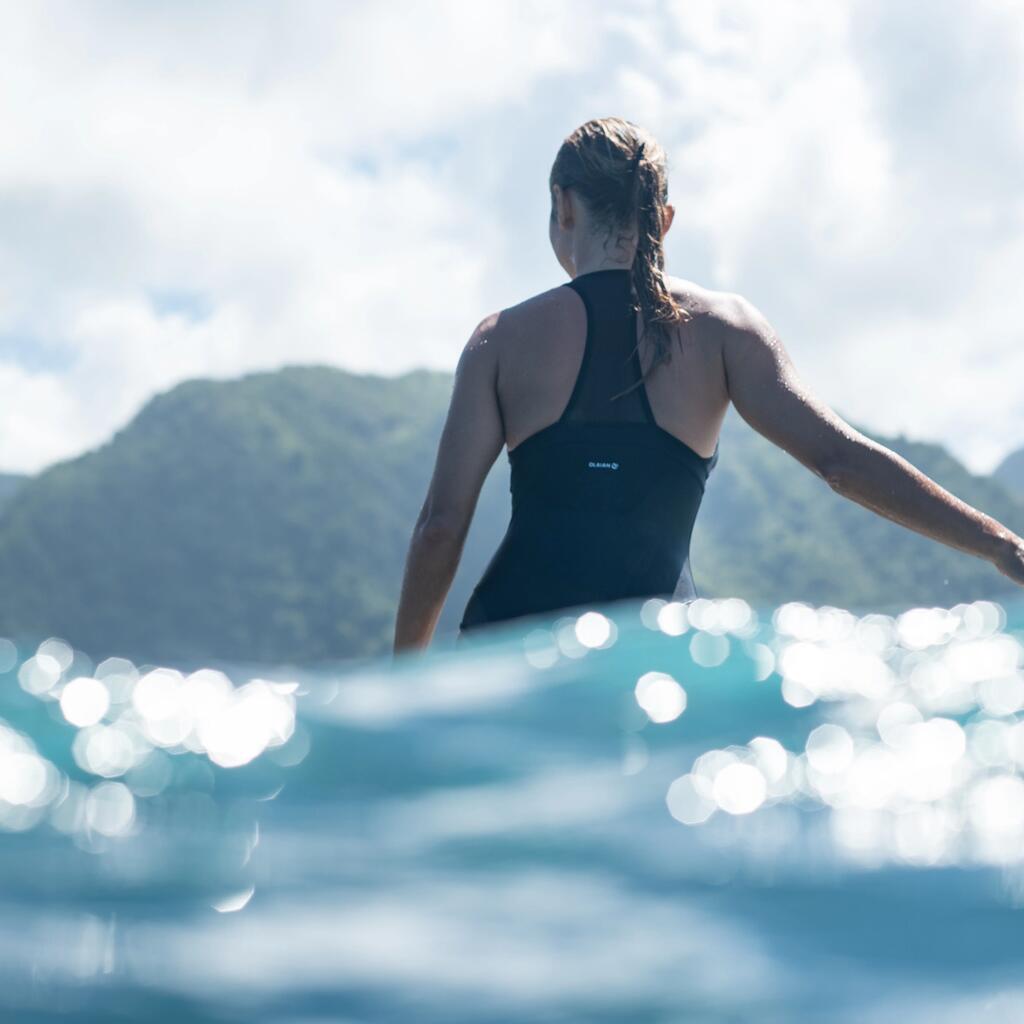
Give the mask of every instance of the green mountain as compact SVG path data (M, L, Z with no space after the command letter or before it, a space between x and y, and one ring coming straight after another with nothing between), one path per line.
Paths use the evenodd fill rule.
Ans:
M380 652L391 628L405 548L425 483L430 442L439 433L451 387L450 374L416 372L397 379L358 376L319 367L296 367L230 382L191 381L153 399L130 424L99 449L51 468L22 486L0 521L0 633L13 636L57 634L96 657L112 653L168 662L216 656L255 660L309 660Z
M1015 495L1024 496L1024 446L1008 454L995 469L992 475L997 480Z
M7 502L16 492L27 478L26 476L20 474L4 473L0 473L0 509L2 509Z
M99 449L52 467L17 487L0 520L0 634L28 640L57 634L95 657L118 654L171 664L208 659L303 662L376 655L388 651L409 536L428 484L452 386L451 374L421 370L390 379L310 366L249 375L237 381L190 381L154 398L131 423ZM730 412L692 543L694 573L702 595L740 595L761 606L794 599L858 608L954 603L1018 590L991 566L910 532L843 499ZM500 539L509 516L508 463L502 454L486 482L438 631L455 629L469 593ZM939 446L877 437L956 494L1023 532L1024 508L999 482L970 475Z

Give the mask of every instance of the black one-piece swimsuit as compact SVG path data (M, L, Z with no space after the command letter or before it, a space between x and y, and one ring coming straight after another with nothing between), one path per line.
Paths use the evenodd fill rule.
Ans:
M506 533L470 596L460 623L460 635L479 627L524 616L636 597L658 596L685 602L697 596L690 566L690 539L709 473L718 461L718 444L711 457L704 457L655 423L644 384L610 401L640 378L641 366L636 347L636 320L631 301L631 271L614 268L580 274L566 285L578 292L585 306L587 325L584 353L572 393L560 418L508 451L512 512Z

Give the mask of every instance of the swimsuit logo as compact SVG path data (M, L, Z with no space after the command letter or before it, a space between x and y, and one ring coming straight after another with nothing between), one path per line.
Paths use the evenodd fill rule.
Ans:
M606 462L588 461L588 468L601 468L618 469L620 463L616 462Z

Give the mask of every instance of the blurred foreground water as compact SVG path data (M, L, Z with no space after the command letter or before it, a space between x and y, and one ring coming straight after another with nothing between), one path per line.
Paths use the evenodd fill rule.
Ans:
M305 671L219 666L182 671L112 659L96 664L55 638L28 651L0 643L0 1021L319 1022L703 1024L713 1022L954 1022L1024 1021L1024 607L984 602L889 616L794 604L756 611L738 599L689 603L628 602L492 630L467 643L336 670Z

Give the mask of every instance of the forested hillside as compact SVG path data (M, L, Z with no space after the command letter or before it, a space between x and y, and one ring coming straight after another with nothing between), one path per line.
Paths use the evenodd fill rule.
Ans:
M119 654L168 663L206 658L308 662L383 653L390 643L408 538L427 486L452 384L451 374L420 370L395 378L360 376L325 367L294 367L231 381L190 381L156 397L103 447L16 484L0 518L0 633L22 639L59 635L96 657ZM758 436L730 412L692 543L692 562L699 592L708 596L738 595L765 607L786 600L881 608L919 603L948 605L1014 589L992 566L914 534L840 498L796 461ZM503 533L509 516L508 463L503 453L486 483L439 629L455 629L468 594ZM879 438L964 499L1024 532L1023 507L997 480L972 476L939 446Z

